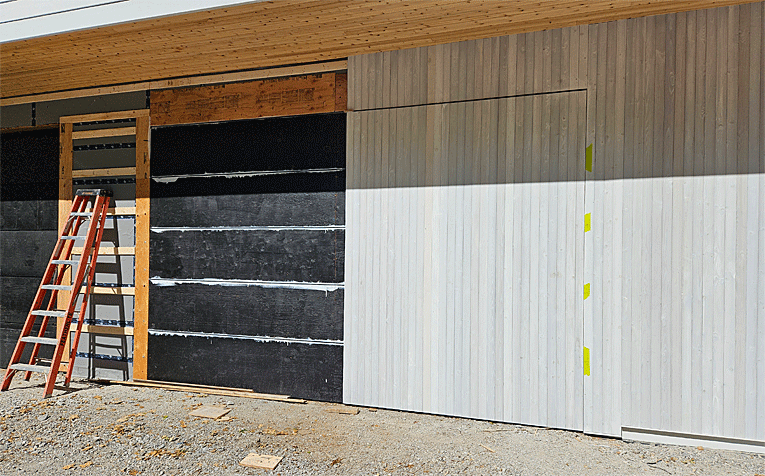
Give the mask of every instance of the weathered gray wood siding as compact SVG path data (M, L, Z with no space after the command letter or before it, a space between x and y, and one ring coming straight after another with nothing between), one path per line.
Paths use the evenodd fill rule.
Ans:
M349 62L349 113L344 388L345 402L574 428L576 406L580 404L584 431L618 436L625 427L765 441L765 157L764 2L740 6L637 19L355 57ZM549 349L575 349L583 396L540 394L539 388L557 389L559 355ZM567 158L549 155L552 145L568 139L579 115L562 106L567 95L586 97L584 139ZM540 168L539 175L506 176L519 130L540 147L523 148L521 163ZM554 163L579 164L581 175L561 177L540 172ZM514 120L497 111L548 97ZM552 306L567 299L569 284L576 286L578 305ZM551 324L563 308L562 320L579 331ZM587 146L593 151L591 171L585 172ZM589 354L589 376L581 361L586 347ZM553 92L530 100L510 97ZM462 167L448 168L450 153ZM566 277L558 283L551 276L559 271ZM518 409L506 401L521 397ZM589 284L589 297L583 300L583 286ZM538 272L523 274L533 262ZM565 193L566 213L558 206ZM520 268L511 259L519 252Z

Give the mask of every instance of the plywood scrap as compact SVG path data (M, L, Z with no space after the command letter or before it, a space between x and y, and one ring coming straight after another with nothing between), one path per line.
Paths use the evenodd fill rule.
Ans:
M203 406L196 409L189 413L189 416L203 418L218 419L229 413L232 410L223 406Z
M297 403L304 404L307 400L291 398L288 396L257 393L247 389L238 389L223 387L217 387L195 386L187 384L162 383L155 381L137 380L131 381L123 381L98 379L93 381L100 384L111 385L120 385L159 388L166 390L193 393L243 398L247 398L276 401L287 403Z
M270 455L262 455L254 453L249 453L239 464L243 466L252 468L274 470L282 459L281 457Z
M326 409L327 412L332 413L344 414L355 415L359 413L359 409L357 408L342 406L335 406Z
M188 383L176 384L176 383L142 379L135 379L132 381L139 383L143 383L161 385L179 385L187 387L220 391L243 392L274 398L281 398L285 399L291 397L288 395L268 394L256 393L252 389L228 387L203 385Z

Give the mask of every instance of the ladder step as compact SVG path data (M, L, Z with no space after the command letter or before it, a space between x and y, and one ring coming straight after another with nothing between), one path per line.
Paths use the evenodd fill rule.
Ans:
M26 337L19 338L23 342L47 345L56 346L58 342L57 339L53 338L37 337L30 336Z
M24 371L37 372L46 374L50 371L50 367L17 363L18 364L13 364L8 367L14 370L20 371Z
M72 285L41 285L41 289L48 290L59 290L68 291L72 289Z
M94 214L91 212L74 212L70 214L72 215L70 216L89 217L90 217Z
M32 315L42 316L55 317L62 317L62 318L66 316L66 311L60 311L56 310L54 311L42 310L37 310L29 312Z
M73 236L65 235L60 237L63 240L84 240L87 238L84 236Z
M61 264L73 266L78 264L80 262L77 260L52 260L51 263L54 264Z

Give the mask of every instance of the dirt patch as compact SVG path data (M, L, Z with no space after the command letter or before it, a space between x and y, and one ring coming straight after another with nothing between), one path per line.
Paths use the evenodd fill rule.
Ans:
M161 389L97 385L83 380L73 382L69 391L57 390L52 398L42 400L42 380L38 377L27 383L17 376L11 390L0 393L0 475L70 474L99 476L116 474L175 475L215 474L334 475L440 474L579 475L753 475L765 473L765 456L728 451L626 442L615 439L593 437L573 432L403 412L352 407L316 402L294 404L252 399L173 392ZM238 465L250 453L283 457L275 470L253 469ZM221 419L192 417L188 414L202 406L218 406L231 410Z

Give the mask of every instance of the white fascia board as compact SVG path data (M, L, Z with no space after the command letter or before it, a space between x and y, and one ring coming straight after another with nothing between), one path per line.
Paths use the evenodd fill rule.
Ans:
M216 8L245 3L254 3L261 0L83 0L0 0L0 43L45 36L61 33L172 15Z

